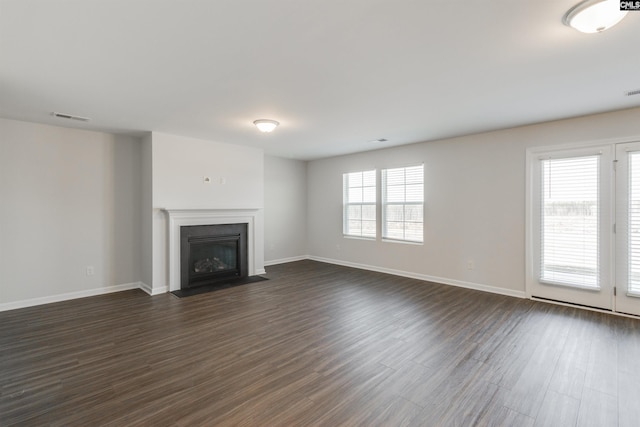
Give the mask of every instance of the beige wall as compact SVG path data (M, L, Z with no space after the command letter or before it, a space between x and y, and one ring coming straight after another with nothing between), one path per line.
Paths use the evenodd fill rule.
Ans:
M152 214L152 276L149 290L153 293L165 292L168 288L168 253L167 218L164 209L260 209L261 214L264 207L264 158L263 151L259 149L154 132L151 136ZM264 269L264 247L256 248L256 270ZM210 183L202 182L205 176L212 178ZM146 249L150 242L144 242ZM261 228L257 233L265 233Z
M139 229L141 216L139 163L141 158L140 140L136 138L0 119L0 309L77 297L137 286L141 278ZM88 266L93 267L94 275L87 276Z
M525 269L525 160L527 147L577 143L592 140L618 138L640 139L640 108L437 141L314 161L308 164L308 240L310 256L348 265L356 265L463 286L467 286L524 297ZM425 169L425 245L414 245L343 238L342 233L342 174L346 172L411 165L424 161ZM469 260L473 262L474 268L468 269Z
M0 119L0 310L8 309L143 286L147 290L166 291L166 218L161 208L263 209L265 172L262 150L153 132L139 138ZM278 200L273 209L286 205L291 216L271 215L270 227L282 231L278 253L299 255L304 253L306 229L305 194L305 162L271 159L271 200ZM261 246L257 253L262 267L264 254ZM212 184L204 184L202 176L211 176ZM303 219L295 225L289 220L296 216ZM95 275L86 275L91 265Z
M309 256L318 259L516 295L524 295L525 265L525 156L526 148L611 139L640 140L640 108L622 111L308 162L264 156L261 150L158 133L139 138L0 119L0 310L135 287L141 282L160 291L166 287L166 251L165 242L166 222L160 208L265 208L265 257L267 263ZM425 244L420 246L343 238L342 234L342 173L419 163L425 163ZM216 184L203 185L201 177L210 175ZM86 276L87 266L94 266L95 275ZM469 271L467 261L473 261L474 268ZM66 232L78 229L82 232L71 235Z
M265 198L265 264L276 263L299 258L307 254L307 194L307 162L270 156L265 156L264 174Z

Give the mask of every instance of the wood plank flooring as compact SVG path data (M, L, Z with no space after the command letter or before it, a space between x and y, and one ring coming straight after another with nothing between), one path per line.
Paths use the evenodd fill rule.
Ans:
M270 280L181 299L168 294L151 297L135 290L0 313L0 425L51 426L339 426L638 426L640 422L640 321L611 315L458 288L310 261L301 261L267 268Z

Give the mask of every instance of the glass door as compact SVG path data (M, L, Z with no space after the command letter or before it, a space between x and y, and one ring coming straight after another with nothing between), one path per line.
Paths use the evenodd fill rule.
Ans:
M613 223L611 217L612 168L613 162L612 145L579 149L535 153L529 163L531 169L529 173L530 185L529 198L528 255L527 292L529 296L577 304L609 310L613 309L613 291L611 268Z
M640 315L640 141L635 143L617 144L616 149L616 272L615 310L624 313Z

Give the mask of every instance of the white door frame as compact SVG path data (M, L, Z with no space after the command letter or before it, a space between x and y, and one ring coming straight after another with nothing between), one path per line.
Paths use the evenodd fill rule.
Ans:
M575 151L576 153L593 151L595 147L605 147L609 152L613 161L616 149L616 144L626 144L640 141L640 137L610 139L587 141L585 142L528 148L526 152L526 183L525 216L525 292L527 299L535 298L538 281L537 263L539 238L536 234L536 226L533 211L540 204L535 198L537 194L536 189L537 166L541 155L555 153L561 156L565 153ZM608 216L610 236L604 246L601 245L601 264L606 264L606 272L602 278L603 284L601 291L608 294L602 298L609 300L603 310L616 312L615 299L614 295L616 263L615 257L616 243L613 230L615 219L616 208L615 191L615 177L612 163L611 167L601 164L602 169L610 169L612 174L607 184L608 192L606 205L602 205L606 212L602 212ZM555 291L550 287L549 295L543 297L568 304L591 305L565 298L564 286ZM574 291L574 288L565 288L569 291Z

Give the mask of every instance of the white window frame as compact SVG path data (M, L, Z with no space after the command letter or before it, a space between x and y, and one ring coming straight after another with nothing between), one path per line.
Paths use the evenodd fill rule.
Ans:
M377 239L377 232L378 228L377 219L377 204L378 200L377 185L378 180L377 173L377 169L372 170L358 171L343 174L343 236L346 237L373 240ZM374 221L374 235L364 235L363 232L364 228L362 225L364 221L360 216L360 233L358 234L352 232L349 227L350 221L358 221L358 219L349 218L349 207L358 206L362 208L364 206L372 206L375 212ZM354 202L349 200L349 179L355 174L361 174L362 186L350 188L362 188L362 197L360 202ZM364 202L364 196L365 188L373 188L373 192L375 196L373 202L368 201ZM365 186L364 183L364 174L374 174L373 185Z
M398 242L416 244L420 245L424 244L424 164L410 166L382 169L381 174L381 189L382 195L381 199L382 221L382 240L388 242ZM403 233L403 238L393 237L389 237L388 228L388 222L386 217L387 207L392 205L399 206L420 206L422 213L422 221L406 221L405 217L400 221L392 221L395 222L401 222L404 224L403 231L406 231L406 223L421 223L422 231L419 240L406 238L406 233ZM397 170L404 170L405 175L404 190L404 200L401 202L387 202L387 196L388 190L387 175L389 171L395 171ZM421 182L419 183L422 187L421 196L421 201L407 201L406 192L407 187L406 178L406 173L407 169L411 169L421 167Z
M613 275L612 220L613 207L612 205L613 181L608 173L605 165L613 160L613 141L593 141L580 144L572 144L548 147L535 147L527 149L526 174L527 178L526 203L526 297L542 298L558 301L568 301L567 292L572 293L571 302L592 307L610 309L611 301L609 291L614 279ZM600 201L600 234L599 249L600 255L599 278L600 288L583 288L562 283L550 283L540 281L541 261L540 215L541 211L541 160L547 158L555 159L596 155L601 155L600 180L601 184Z
M602 249L599 244L601 239L601 224L600 217L602 216L601 189L600 177L602 167L606 167L601 164L601 152L595 152L591 154L585 154L566 156L546 156L539 159L541 169L539 174L540 184L540 190L536 196L540 198L539 203L542 203L544 196L548 191L543 188L545 172L544 171L544 165L548 162L584 161L591 160L594 162L596 175L596 196L597 204L596 208L598 213L595 223L595 233L596 243L594 247L595 253L594 267L595 271L594 284L585 284L585 275L577 273L555 273L560 277L544 277L544 271L549 271L544 269L545 259L545 249L546 245L545 240L546 221L551 221L558 214L549 216L544 214L544 206L541 205L538 218L540 230L539 228L540 261L537 265L538 280L542 283L561 286L568 286L596 290L600 290L600 269L602 254ZM576 253L583 258L590 253L584 251ZM573 239L571 236L568 243L561 244L561 248L566 248ZM581 183L572 178L571 183L579 187ZM557 242L558 237L558 233L555 233L554 237L551 242ZM557 260L556 256L549 252L549 255L552 259ZM579 240L584 244L580 245L583 249L586 245L584 240ZM560 223L566 227L566 221L560 220ZM554 269L551 269L549 274L553 274ZM585 268L581 265L574 268ZM575 267L575 262L570 264ZM579 235L583 236L586 234L582 233ZM566 236L566 233L559 236ZM559 218L567 218L563 216Z

